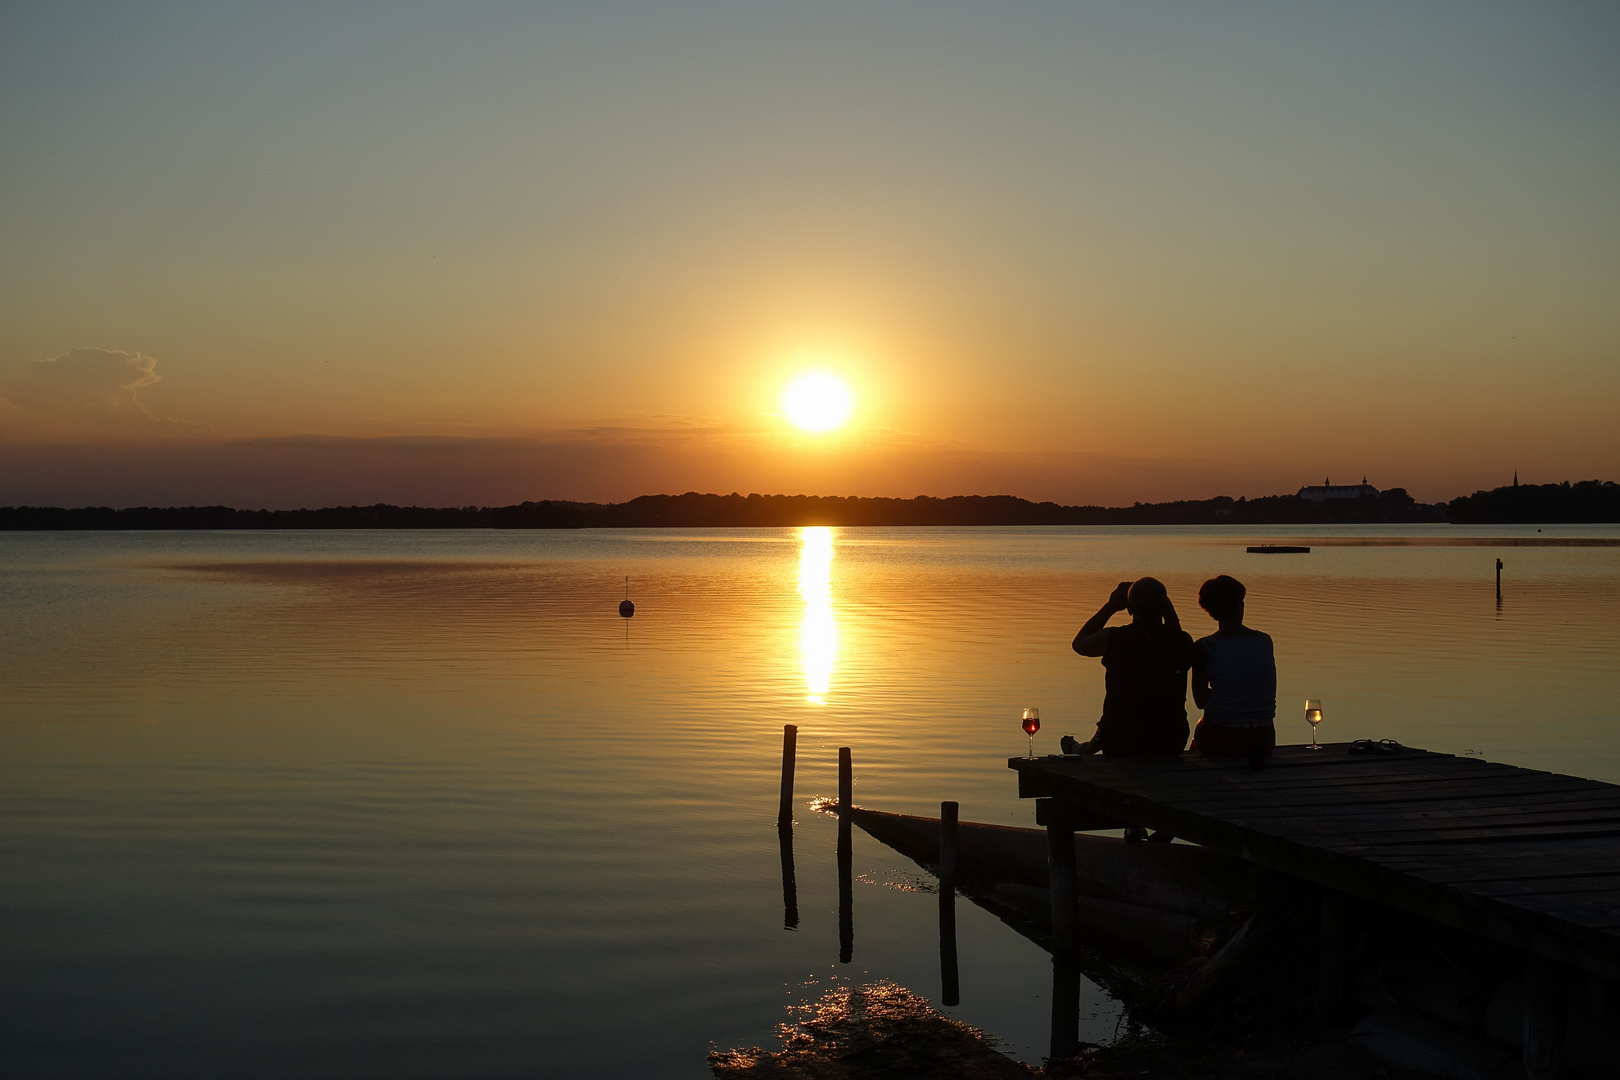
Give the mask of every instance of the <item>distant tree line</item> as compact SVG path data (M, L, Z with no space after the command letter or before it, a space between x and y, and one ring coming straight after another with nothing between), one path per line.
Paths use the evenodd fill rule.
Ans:
M103 506L71 509L30 507L0 508L0 530L272 530L321 529L579 528L587 524L577 508L593 505L555 502L528 503L515 506L444 508L403 507L386 504L294 510L243 510L222 506L111 509Z
M1421 522L1496 523L1620 522L1620 485L1597 481L1504 487L1436 504L1419 504L1402 488L1389 489L1374 497L1313 502L1294 495L1141 503L1129 507L1067 506L1006 496L917 497L913 499L729 494L649 495L618 504L542 501L499 507L422 508L378 505L291 510L242 510L221 506L154 508L0 508L0 530L533 529L661 527L780 527L810 525L872 526L1107 525L1294 525Z
M1445 504L1418 504L1403 489L1390 489L1378 497L1318 503L1287 495L1250 499L1224 497L1123 507L1069 506L1005 496L918 497L913 499L729 494L650 495L615 504L544 501L497 507L426 508L378 505L291 510L241 510L223 506L115 509L104 507L65 508L0 507L0 530L34 530L489 529L672 527L778 527L808 525L893 526L1264 524L1317 524L1444 521Z
M1512 485L1457 498L1447 504L1447 519L1456 523L1479 524L1514 523L1620 523L1620 486L1613 481L1590 480L1572 483L1537 485Z

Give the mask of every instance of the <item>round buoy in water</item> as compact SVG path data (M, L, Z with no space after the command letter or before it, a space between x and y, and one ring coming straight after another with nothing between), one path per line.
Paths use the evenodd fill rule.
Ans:
M633 616L635 609L633 602L627 599L620 603L619 608L619 614L625 618L629 618Z

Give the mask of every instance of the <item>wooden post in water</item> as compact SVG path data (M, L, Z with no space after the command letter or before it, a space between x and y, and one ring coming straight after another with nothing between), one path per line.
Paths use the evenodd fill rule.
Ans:
M795 725L784 725L780 800L778 822L784 902L784 928L796 929L799 922L793 849L793 807L792 802L796 756L796 741L797 729Z
M1524 974L1523 1061L1527 1080L1556 1080L1560 1073L1560 1062L1565 1035L1567 1004L1567 988L1562 973L1554 963L1540 956L1526 955Z
M1056 954L1065 957L1073 957L1078 945L1074 827L1070 815L1056 799L1047 808L1047 830L1052 931Z
M1503 567L1503 563L1501 559L1496 559L1496 601L1499 606L1502 602L1502 597L1501 576Z
M853 777L850 747L840 747L839 752L839 791L838 812L839 818L837 852L839 868L839 909L840 963L851 963L853 952L852 879L852 854L851 817Z
M959 974L954 901L957 877L957 830L959 807L956 801L945 801L941 803L939 857L939 926L942 996L942 1005L953 1006L960 1004Z
M853 782L851 748L842 746L839 750L839 768L838 813L841 821L848 823L852 800L852 792Z
M784 726L779 810L778 823L779 828L790 828L793 820L793 792L796 761L796 744L797 726L789 724Z

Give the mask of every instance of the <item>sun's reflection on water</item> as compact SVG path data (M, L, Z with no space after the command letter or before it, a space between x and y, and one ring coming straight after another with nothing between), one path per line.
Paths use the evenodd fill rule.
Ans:
M799 590L805 605L801 629L801 650L809 703L824 704L836 662L838 630L832 604L831 579L835 529L830 526L802 527L799 578Z

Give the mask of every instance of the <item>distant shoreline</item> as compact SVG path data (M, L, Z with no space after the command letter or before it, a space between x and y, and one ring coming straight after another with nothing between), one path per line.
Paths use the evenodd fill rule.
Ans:
M0 507L0 531L683 528L842 526L1189 525L1244 526L1443 523L1466 524L1599 524L1620 522L1620 484L1595 480L1551 485L1514 485L1434 504L1417 503L1400 487L1358 498L1318 501L1295 495L1140 503L1129 507L1067 506L1006 496L919 497L912 499L823 496L681 494L643 496L620 504L541 500L500 507L423 508L384 504L292 510L247 510L221 506L107 508Z

